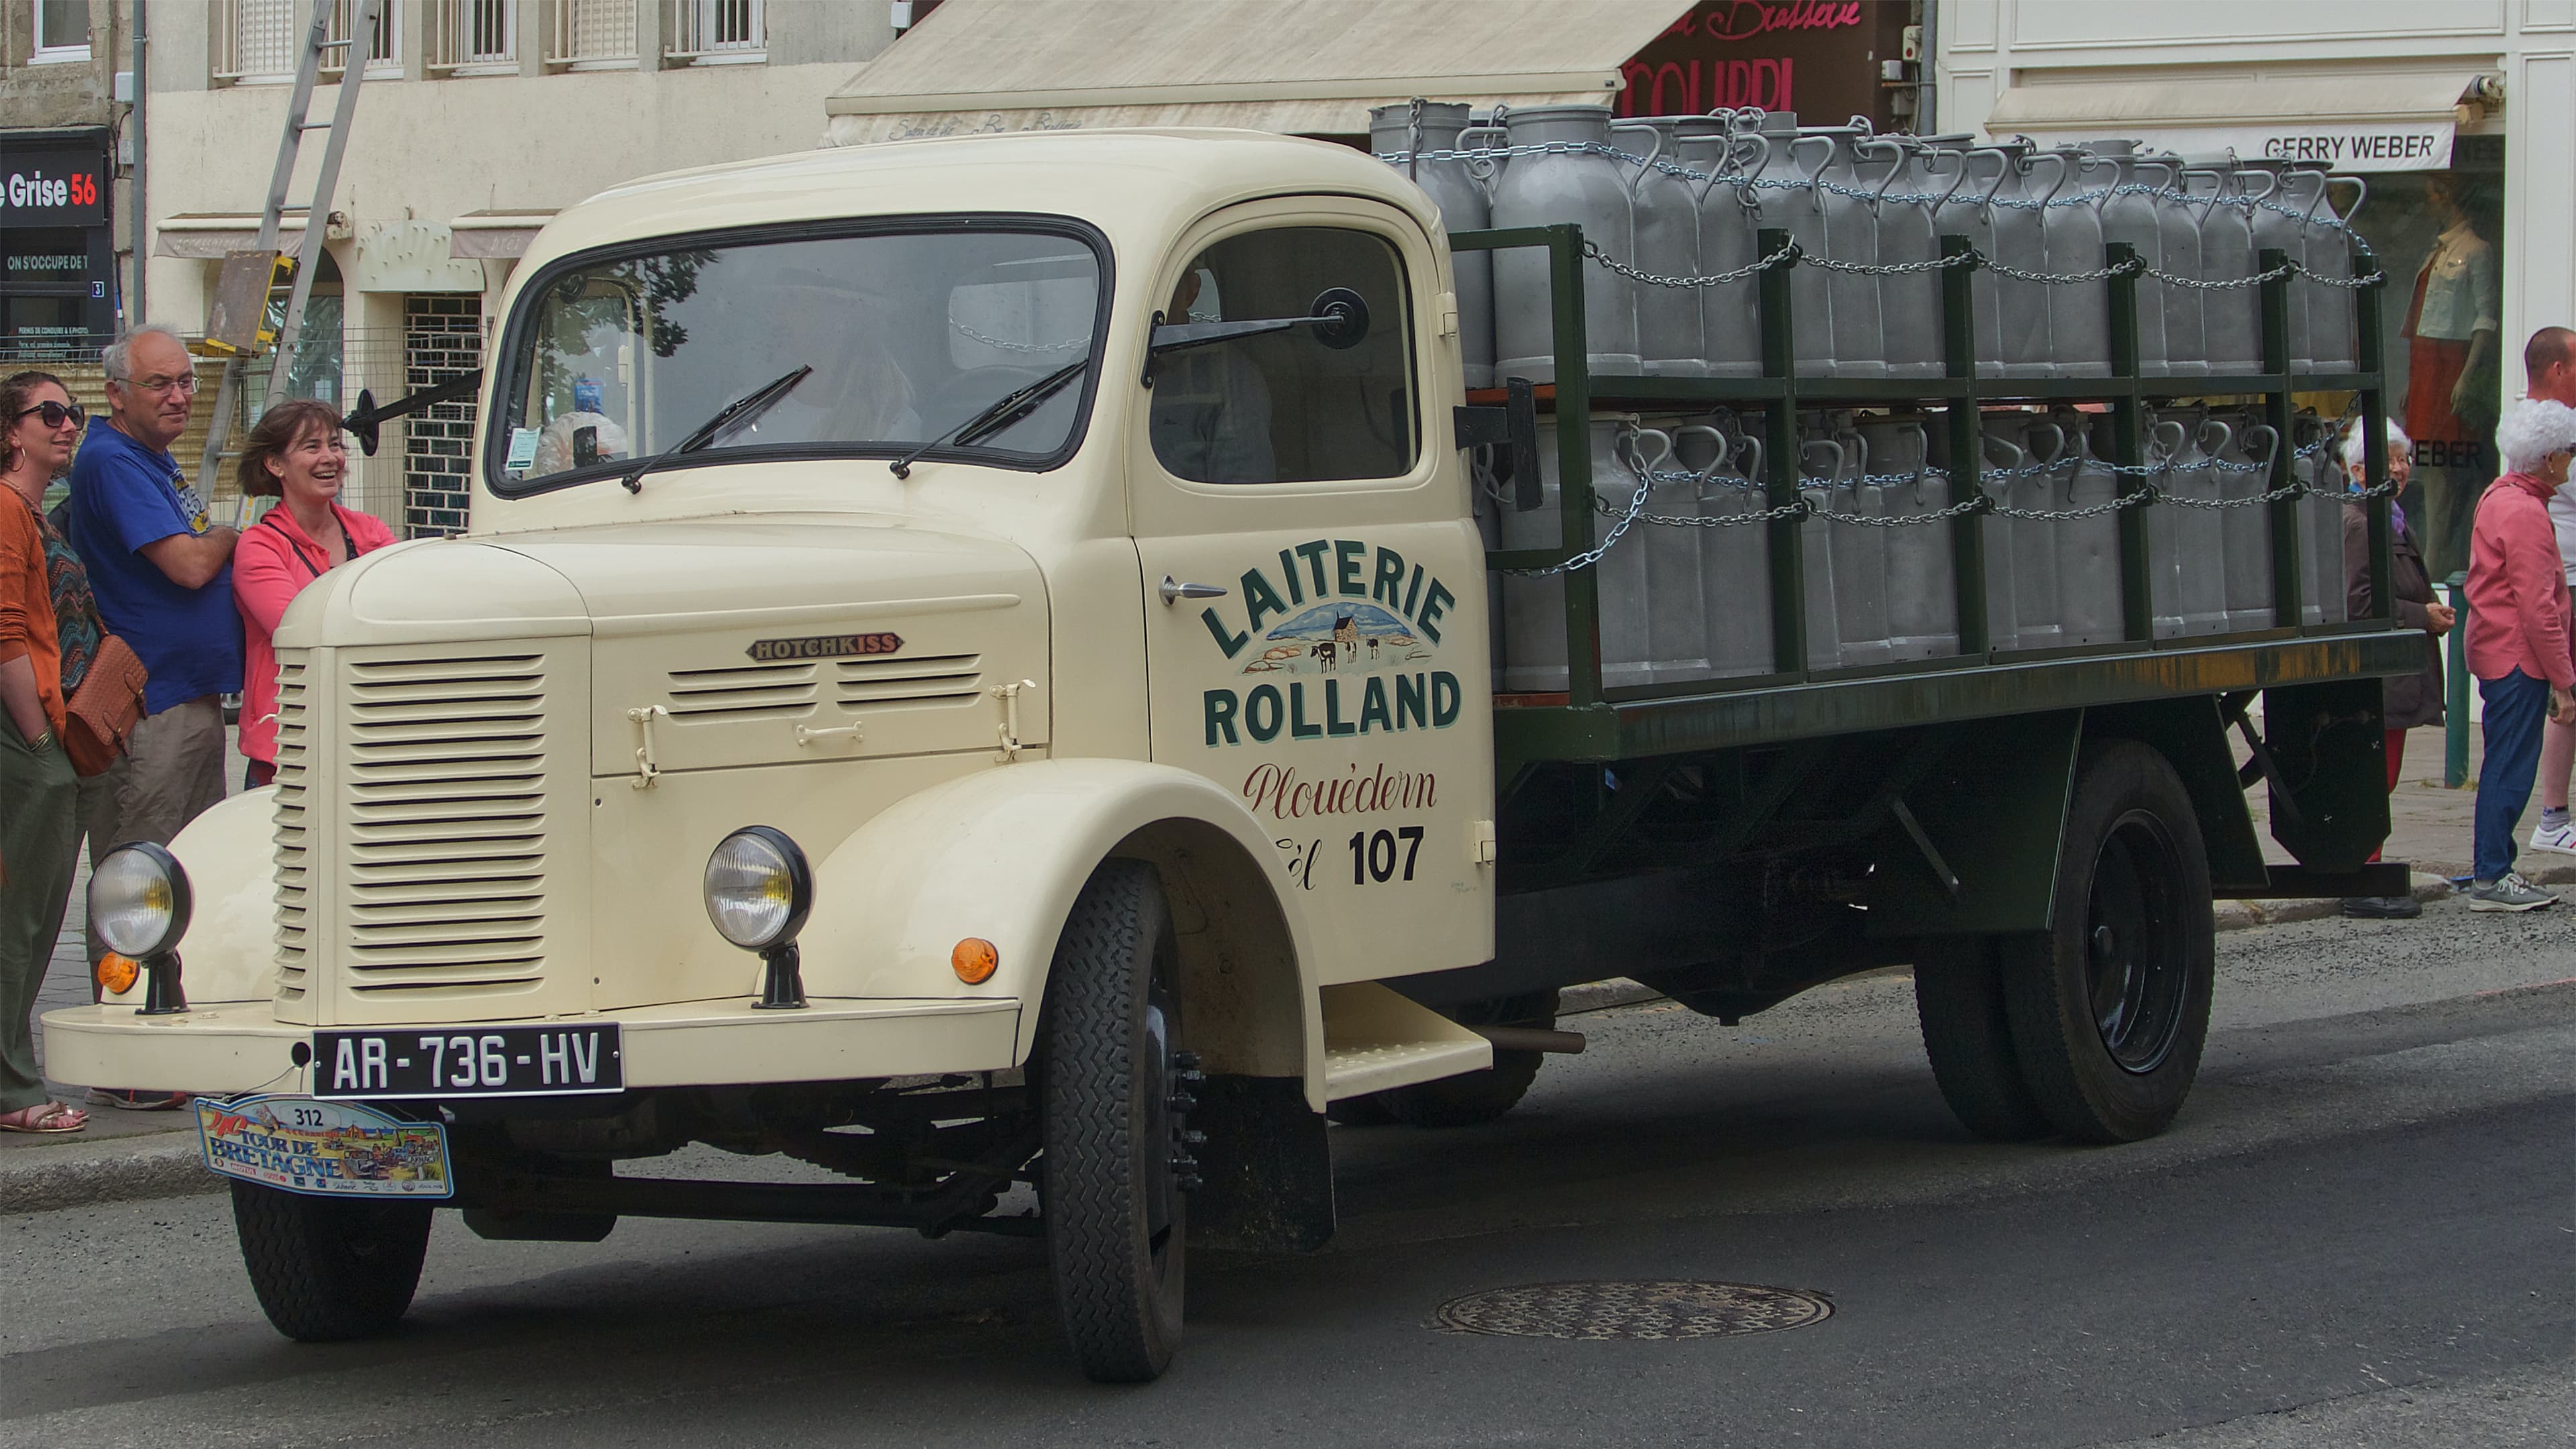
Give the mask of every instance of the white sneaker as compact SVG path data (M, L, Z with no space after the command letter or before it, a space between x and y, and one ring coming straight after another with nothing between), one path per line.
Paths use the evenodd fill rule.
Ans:
M2545 824L2536 824L2529 840L2529 848L2539 851L2576 855L2576 820L2568 824L2552 827Z

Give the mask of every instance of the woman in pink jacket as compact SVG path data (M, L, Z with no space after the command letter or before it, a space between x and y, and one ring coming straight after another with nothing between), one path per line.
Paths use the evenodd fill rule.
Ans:
M278 669L272 638L281 618L295 596L329 569L396 540L384 523L336 503L349 465L337 410L319 401L297 399L267 411L248 436L238 469L244 496L275 496L281 501L241 535L232 563L233 589L244 624L245 664L239 747L247 762L246 789L268 785L275 775Z
M2506 472L2487 487L2475 511L2468 575L2468 665L2480 682L2485 750L2474 813L2474 880L2468 903L2471 911L2527 911L2552 904L2557 897L2532 885L2514 870L2516 827L2531 792L2539 762L2543 719L2576 723L2576 650L2571 649L2571 599L2546 503L2567 482L2571 457L2576 457L2576 411L2556 402L2533 400L2518 404L2498 425L2496 437Z

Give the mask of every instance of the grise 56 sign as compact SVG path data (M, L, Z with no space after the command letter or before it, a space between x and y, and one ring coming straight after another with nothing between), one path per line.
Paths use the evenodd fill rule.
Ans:
M101 156L96 151L44 148L15 148L0 168L0 227L19 228L103 225L106 215Z

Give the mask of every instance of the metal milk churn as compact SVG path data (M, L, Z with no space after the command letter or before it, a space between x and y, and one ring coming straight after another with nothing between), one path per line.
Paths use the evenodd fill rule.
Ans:
M1949 522L1909 522L1871 531L1884 536L1888 657L1901 660L1955 655L1959 649L1954 565ZM1859 425L1871 471L1885 481L1880 486L1884 516L1892 520L1926 519L1938 514L1950 504L1948 481L1930 470L1928 438L1920 420L1880 418Z
M1642 508L1597 565L1604 686L1622 687L1705 677L1704 626L1699 607L1698 529L1687 521L1697 515L1695 480L1673 468L1671 435L1624 416L1608 429L1597 416L1594 426L1596 511L1595 543L1605 543L1637 504L1640 486L1646 488ZM1677 520L1671 524L1651 523L1652 516Z
M1806 667L1811 671L1837 668L1841 662L1840 626L1837 617L1834 561L1831 544L1831 523L1823 515L1834 506L1834 485L1847 465L1842 445L1830 439L1807 436L1800 441L1800 496L1810 512L1800 523L1800 537L1806 636Z
M1962 521L1981 530L1988 649L2007 652L2018 647L2016 592L2009 520L1987 508ZM1957 457L1951 449L1947 428L1929 433L1933 466L1946 474L1948 491L1953 501L1968 498L1973 471L1976 489L1993 504L2008 504L2009 478L1984 466L1984 435L1979 433L1976 451L1968 458Z
M1643 429L1639 436L1640 461L1647 464L1652 483L1643 514L1620 549L1634 546L1642 557L1647 582L1648 620L1648 669L1654 683L1706 679L1709 674L1704 590L1706 529L1698 525L1702 514L1698 473L1677 463L1677 440L1669 423Z
M2154 201L2138 191L2141 163L2133 140L2113 139L2087 143L2108 173L2102 184L2103 193L2095 208L2103 242L2128 244L2146 268L2162 268L2162 237ZM2169 376L2162 284L2142 276L2136 284L2136 324L2139 377ZM2145 165L2161 174L2164 169L2149 161Z
M1371 111L1371 149L1382 157L1401 154L1413 158L1389 163L1414 182L1438 205L1446 231L1482 230L1490 224L1489 201L1484 183L1474 172L1491 173L1490 163L1418 159L1423 151L1457 151L1469 121L1469 107L1461 103L1423 102L1375 107ZM1482 388L1494 385L1492 252L1464 251L1453 254L1465 387Z
M1695 473L1700 518L1733 521L1691 530L1700 536L1702 618L1706 629L1704 644L1711 676L1725 678L1774 672L1767 524L1757 520L1768 504L1761 478L1760 440L1734 432L1730 427L1699 424L1673 429L1676 462Z
M1598 105L1561 105L1509 110L1503 121L1509 147L1556 145L1565 150L1510 156L1495 181L1489 218L1496 229L1577 223L1586 239L1623 263L1634 264L1635 250L1630 190L1633 169L1605 154L1610 143L1610 108ZM1548 256L1544 249L1523 247L1494 252L1496 375L1552 383L1555 367ZM1589 369L1599 374L1636 375L1640 367L1635 289L1625 278L1589 265L1583 268Z
M1883 265L1937 262L1940 256L1937 218L1941 206L1967 179L1962 154L1907 137L1875 139L1858 147L1863 164L1879 172L1867 205L1876 222L1878 261ZM1878 279L1886 376L1911 378L1945 376L1946 361L1942 331L1942 272L1930 267L1918 272L1881 274Z
M2264 173L2230 169L2185 171L2184 180L2200 211L2201 277L2209 282L2242 282L2256 274L2249 200L2257 191L2268 194L2272 178ZM2252 285L2234 285L2203 292L2204 345L2212 374L2241 375L2259 372L2261 365L2260 288Z
M2184 199L2183 164L2169 153L2135 162L2145 182L2159 185L2160 194L2150 200L2155 208L2162 259L2158 269L2172 276L2195 280L2203 275L2200 230L2196 206ZM2159 309L2164 326L2167 376L2196 377L2209 375L2202 289L2149 278L2141 287L2141 310L2151 298L2161 301Z
M2253 243L2258 251L2277 248L2293 263L2305 266L2306 236L2303 212L2324 188L2323 172L2288 169L2283 162L2248 163L2244 167L2250 174L2269 178L2269 193L2249 213ZM2316 371L2310 318L2313 286L2294 273L2285 290L2286 346L2284 355L2290 371L2304 373Z
M1799 136L1795 113L1746 111L1737 113L1738 129L1749 129L1763 140L1764 149L1755 162L1761 169L1748 175L1748 194L1754 202L1753 228L1784 228L1803 253L1829 256L1824 212L1818 204L1812 176L1792 149ZM1829 273L1823 268L1800 264L1790 272L1794 372L1801 376L1832 376L1834 359ZM1802 149L1806 159L1821 161L1825 148L1812 142Z
M2004 541L2012 560L2015 647L2026 650L2053 648L2063 644L2064 628L2059 615L2056 523L2047 519L2013 518L2005 520ZM2014 509L2035 512L2051 511L2054 501L2048 471L2065 442L2057 428L2026 413L1989 414L1983 423L1987 460L2009 474L1993 478L1990 493ZM2045 438L2044 453L2032 445Z
M1842 449L1842 465L1830 494L1830 506L1837 517L1826 520L1828 543L1834 565L1836 626L1839 662L1846 667L1885 663L1892 657L1889 627L1887 529L1875 522L1886 514L1885 490L1870 479L1870 450L1867 439L1854 429L1848 415L1835 415L1833 439Z
M1756 260L1756 213L1744 183L1747 172L1759 172L1770 148L1768 140L1757 133L1734 132L1727 117L1683 118L1675 141L1679 162L1706 177L1694 183L1698 216L1697 274L1716 275L1741 268ZM1755 377L1762 371L1757 277L1697 288L1707 375L1722 377Z
M1980 154L1999 154L2002 165L1982 192L1978 232L1972 233L1981 254L2003 267L2029 273L2048 270L2039 192L2032 187L2034 169L2059 170L2063 163L2033 157L2029 143L2017 142L1980 149ZM2045 284L2020 280L1981 266L1974 279L1983 285L1984 307L1992 310L1996 338L1992 372L1986 368L1987 354L1980 347L1980 376L2035 377L2051 375L2054 367Z
M2308 291L2311 338L2316 369L2325 372L2351 371L2359 367L2354 290L2329 284L2353 277L2353 253L2359 242L2347 225L2367 197L2367 182L2359 176L2335 176L2318 185L2315 199L2305 210L2306 264L2318 277L2300 277L2293 289ZM2354 189L2349 207L2338 213L2330 196L2335 185L2348 185Z
M2258 631L2275 627L2271 548L2270 506L2251 501L2269 490L2280 439L2274 430L2249 414L2231 420L2232 438L2215 454L2220 467L2214 474L2219 498L2234 505L2219 514L2223 539L2226 629L2230 633ZM2340 537L2338 533L2334 573L2341 575Z
M2343 501L2352 486L2335 451L2336 431L2321 424L2316 436L2323 444L2313 456L2304 481L2315 491L2300 498L2303 600L2302 617L2305 623L2342 623L2349 618L2349 601L2343 531L2348 504Z
M1836 261L1875 267L1881 258L1878 212L1861 188L1860 147L1873 138L1865 118L1855 117L1852 126L1804 130L1792 145L1809 183L1808 197L1823 219L1824 255ZM1836 270L1825 273L1832 324L1831 375L1849 378L1881 378L1887 375L1879 276L1874 273Z
M1693 275L1698 265L1700 223L1695 185L1663 167L1679 166L1674 145L1684 118L1657 118L1646 123L1615 126L1613 132L1649 146L1648 165L1636 173L1632 201L1636 240L1635 267L1648 274L1675 278ZM1704 329L1696 289L1637 284L1639 346L1644 374L1652 376L1706 376Z
M2071 646L2116 642L2124 638L2122 579L2118 516L2109 506L2118 496L2118 476L2092 451L2094 416L2068 411L2051 415L2050 423L2063 439L2050 476L2052 509L2081 515L2054 523L2062 643Z
M2157 582L2167 586L2167 595L2155 608L2160 620L2169 614L2177 620L2176 632L2185 635L2216 634L2226 629L2225 541L2218 511L2212 507L2218 496L2208 443L2214 440L2223 447L2233 430L2195 409L2160 416L2153 427L2164 469L2157 482L2167 496L2151 511L2150 551L2157 567Z
M1559 692L1568 688L1563 572L1532 576L1510 575L1504 581L1506 667L1502 677L1506 692ZM1604 684L1643 685L1647 652L1645 583L1636 534L1648 524L1633 524L1595 568ZM1591 421L1589 458L1595 501L1592 538L1597 545L1626 516L1640 481L1633 467L1641 455L1639 418L1629 414L1595 413ZM1555 448L1541 448L1541 504L1526 512L1504 503L1501 514L1502 547L1509 550L1558 548L1563 540L1560 466Z
M2084 148L2070 144L2033 156L2033 167L2054 162L2057 175L2039 192L2045 271L2060 275L2096 272L2104 266L2103 237L2096 199L2084 199L2088 187L2101 179L2087 174L2105 167ZM2102 378L2109 375L2108 281L2051 284L2043 287L2056 375Z

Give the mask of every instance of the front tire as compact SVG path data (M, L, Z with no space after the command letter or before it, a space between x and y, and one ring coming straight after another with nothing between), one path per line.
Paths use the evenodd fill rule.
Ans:
M230 1185L238 1238L251 1283L266 1316L281 1334L301 1342L336 1342L388 1332L405 1314L415 1294L431 1226L431 1208L421 1204L319 1198L235 1181Z
M2214 928L2207 857L2190 799L2172 765L2151 747L2132 741L2113 741L2084 750L2060 851L2052 930L2005 942L2004 999L2015 1051L2033 1098L2055 1129L2079 1141L2117 1144L2157 1135L2171 1122L2191 1088L2206 1039L2214 975Z
M1097 1382L1142 1382L1156 1378L1172 1359L1182 1331L1185 1265L1184 1129L1175 1108L1183 1068L1176 957L1166 904L1154 868L1142 862L1112 859L1098 869L1079 895L1059 941L1045 997L1041 1100L1046 1229L1060 1317L1083 1372Z

